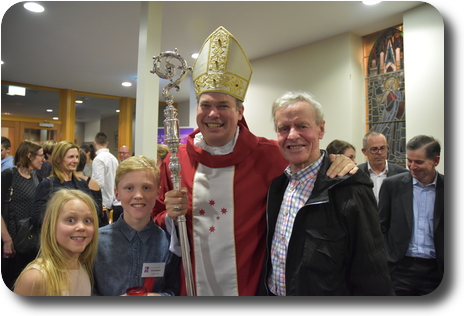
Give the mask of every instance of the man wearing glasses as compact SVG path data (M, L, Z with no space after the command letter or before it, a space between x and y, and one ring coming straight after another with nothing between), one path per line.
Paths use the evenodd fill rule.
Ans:
M373 188L374 194L378 203L380 188L384 179L393 175L405 172L408 172L408 170L398 165L387 161L388 147L386 138L382 133L375 131L370 131L363 137L363 146L362 151L365 156L367 156L368 162L358 165L358 168L368 174L373 182L374 186Z

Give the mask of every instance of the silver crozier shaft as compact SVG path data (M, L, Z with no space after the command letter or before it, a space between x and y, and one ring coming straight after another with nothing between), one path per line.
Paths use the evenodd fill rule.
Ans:
M173 96L168 93L174 86L178 92L180 83L185 77L188 70L192 70L187 65L185 60L178 54L176 49L174 52L170 51L164 52L154 58L154 67L151 72L156 74L163 79L169 79L170 83L163 89L163 95L167 103L164 113L165 118L164 123L165 141L171 154L169 166L171 173L171 178L174 190L181 190L181 185L180 173L181 167L177 153L180 144L179 129L179 122L177 116L177 110L173 105ZM190 258L189 245L186 224L186 219L184 215L180 215L177 219L183 266L185 277L186 288L188 296L195 296L195 289L193 279L192 267ZM182 64L177 68L181 70L180 76L176 81L172 81L177 69L171 62L172 57L176 59ZM166 64L164 68L167 72L160 72L161 59L166 58Z

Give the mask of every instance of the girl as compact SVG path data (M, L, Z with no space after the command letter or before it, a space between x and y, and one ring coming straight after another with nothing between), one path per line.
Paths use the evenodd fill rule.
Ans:
M41 233L41 246L37 258L28 265L20 275L15 284L14 293L26 296L90 296L93 281L92 268L97 252L98 238L98 220L94 200L87 194L79 190L69 189L62 189L54 193L47 205Z

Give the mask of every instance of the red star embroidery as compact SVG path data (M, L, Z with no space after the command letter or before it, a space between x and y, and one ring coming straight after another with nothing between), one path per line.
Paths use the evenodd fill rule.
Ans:
M226 208L222 208L221 211L222 214L226 214L227 213L227 209Z
M218 220L221 218L218 216L215 218Z
M205 210L201 209L200 211L199 209L199 214L201 215L205 215Z
M215 232L215 230L216 230L214 226L211 226L209 230L211 232Z
M214 200L210 200L209 203L212 207L213 206L215 205L215 201Z

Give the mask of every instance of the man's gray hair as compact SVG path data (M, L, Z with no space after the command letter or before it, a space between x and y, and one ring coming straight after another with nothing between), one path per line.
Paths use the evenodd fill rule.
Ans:
M288 91L274 101L272 108L272 118L274 122L274 126L277 132L277 128L275 120L275 116L277 109L284 108L296 102L301 101L305 101L312 105L315 111L316 117L316 123L318 126L322 124L323 120L324 120L322 107L320 103L315 100L314 96L307 92L301 91Z

